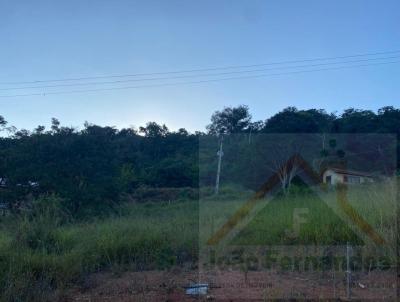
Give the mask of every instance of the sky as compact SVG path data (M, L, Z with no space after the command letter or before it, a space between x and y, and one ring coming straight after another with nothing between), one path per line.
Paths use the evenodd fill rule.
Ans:
M333 1L241 0L211 1L175 0L112 1L106 0L33 1L0 0L0 115L17 127L31 129L39 125L48 126L52 117L58 118L64 126L82 127L85 121L101 125L121 127L140 126L149 121L164 123L173 130L183 127L191 131L204 130L213 112L227 106L248 105L254 120L264 120L287 106L295 106L300 109L319 108L338 113L349 107L375 110L388 105L400 107L400 63L306 73L301 73L203 83L62 94L45 94L54 91L68 91L80 89L139 85L131 83L84 87L66 87L8 90L23 85L10 83L16 82L172 71L268 63L400 50L400 0L339 0ZM44 95L12 97L8 95L39 93ZM196 81L192 78L166 82ZM67 82L51 82L46 85Z

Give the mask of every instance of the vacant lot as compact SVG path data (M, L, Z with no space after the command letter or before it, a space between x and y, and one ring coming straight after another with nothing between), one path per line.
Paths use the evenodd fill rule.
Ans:
M123 284L129 281L135 284L131 296L136 298L139 290L143 298L146 293L160 297L179 295L183 292L182 286L199 276L198 265L199 245L204 243L199 234L212 234L251 196L251 192L235 192L228 190L217 198L209 197L199 202L189 201L130 204L122 206L111 216L93 219L88 222L59 222L57 214L50 210L44 210L32 218L25 215L4 217L1 223L0 246L0 285L3 301L38 301L55 300L73 296L84 298L85 293L99 296L98 288L110 286L109 291L115 294L115 279L121 278ZM349 191L349 202L388 243L383 247L375 245L359 235L356 230L341 220L335 197L335 191L327 191L325 199L308 190L295 189L287 196L279 195L261 209L230 243L237 246L260 245L340 245L348 242L365 246L364 250L373 255L379 253L391 258L390 266L396 266L396 212L395 185L387 183L379 186L361 187ZM305 283L301 279L310 279L318 289L318 275L304 275L297 273L288 279L284 277L285 272L268 272L272 284L281 284L284 279L295 287ZM293 211L297 208L308 208L307 220L302 223L297 236L289 236L287 230L293 226ZM242 268L225 279L219 275L213 282L213 272L208 272L203 278L218 285L223 281L238 280L248 273L248 268ZM329 283L326 287L333 291L332 282L337 282L338 296L343 294L343 273L330 283L332 275L321 279ZM155 277L151 291L138 276ZM361 275L359 280L370 280L377 271L372 267L370 271ZM313 291L303 291L302 294L318 297L319 293L317 289ZM386 277L393 283L393 274L388 269ZM216 295L223 295L222 290L214 289ZM385 281L386 275L379 274L379 280ZM356 291L364 296L361 286ZM255 293L268 295L261 289ZM229 294L234 296L234 289L229 289ZM139 272L154 271L151 275ZM128 291L125 296L130 301ZM255 271L248 274L254 277ZM155 283L159 289L153 289ZM124 291L129 290L122 285Z

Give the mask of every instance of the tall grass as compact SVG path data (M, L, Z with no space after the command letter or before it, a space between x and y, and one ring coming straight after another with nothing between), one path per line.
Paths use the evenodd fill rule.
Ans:
M163 202L122 205L117 214L106 218L94 218L86 222L75 222L68 219L68 214L61 211L57 205L60 201L53 196L36 201L33 210L29 215L11 216L5 217L0 223L0 301L55 301L63 296L63 292L72 285L82 283L88 274L105 270L117 271L132 270L165 269L175 265L191 264L196 266L198 258L199 233L213 234L253 193L249 191L237 190L233 186L221 189L220 196L214 197L211 190L199 201ZM325 244L341 244L350 240L357 244L359 239L350 228L337 217L332 210L336 204L335 190L326 193L326 204L309 191L301 189L293 189L289 195L279 195L257 214L231 243L240 245ZM397 245L396 212L397 204L395 184L388 183L354 187L349 190L349 202L389 243L387 250L367 242L367 250L372 253L382 251L394 256ZM293 226L293 208L308 208L307 221L301 225L299 236L291 238L286 231Z
M134 270L163 269L173 266L196 261L197 253L197 202L179 203L151 203L140 205L129 205L120 209L120 215L103 220L95 220L89 223L74 223L54 224L54 220L49 223L47 214L39 215L33 218L21 217L4 230L0 237L0 281L1 301L53 301L62 296L63 289L68 288L71 284L81 282L87 274L102 270Z
M385 244L377 244L366 234L359 227L338 202L338 188L333 187L326 191L309 189L300 187L292 187L288 195L278 194L268 200L258 201L262 204L247 223L234 225L240 229L231 231L235 236L227 243L232 246L270 246L300 246L335 247L345 246L348 242L353 246L361 246L365 257L374 257L381 256L388 257L394 265L397 261L396 251L398 238L397 225L397 185L394 180L386 182L351 186L347 188L346 201L364 221L370 225L374 231L385 240ZM200 204L200 237L201 245L206 245L206 241L222 227L235 212L251 198L251 193L246 197L241 193L229 200L204 198ZM296 226L296 213L299 209L301 223Z

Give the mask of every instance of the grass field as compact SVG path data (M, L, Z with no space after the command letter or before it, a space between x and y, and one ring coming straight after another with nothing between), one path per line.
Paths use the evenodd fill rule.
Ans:
M81 284L88 274L100 271L137 271L153 269L162 270L176 265L191 264L195 270L198 258L199 231L210 234L222 224L251 196L251 192L229 193L216 199L209 197L199 202L195 201L165 202L124 205L119 210L120 214L84 223L80 222L57 224L54 217L48 212L32 220L8 216L1 222L0 245L0 289L2 301L53 301L62 295L64 290L75 284ZM261 245L304 244L327 245L342 244L348 241L357 244L362 242L349 226L340 219L334 212L336 204L333 191L327 193L325 202L309 191L294 190L290 195L276 197L257 213L231 243L237 245ZM375 246L369 242L365 242L368 251L383 250L396 262L395 254L397 237L396 224L396 198L395 187L391 184L381 184L380 186L360 187L349 191L349 203L389 242L385 248ZM287 231L293 225L293 212L295 208L309 208L306 222L301 225L299 235L295 238L287 237Z
M33 221L3 222L0 240L0 289L3 301L40 301L53 300L47 295L55 289L60 290L69 286L73 283L79 283L86 274L102 270L110 270L114 271L160 269L187 262L195 262L197 257L197 212L198 202L167 203L131 205L121 208L122 215L108 218L104 220L85 223L71 224L52 228L50 223L45 219L41 221Z
M240 219L235 225L231 219L251 198L252 194L226 200L205 199L200 205L200 260L203 270L238 270L243 271L264 269L273 265L276 270L309 270L328 271L334 268L342 272L346 271L346 245L350 244L353 270L366 272L377 269L395 269L397 261L397 242L398 238L397 227L397 191L395 183L384 183L347 187L345 208L338 198L337 188L331 188L325 191L294 187L288 195L278 195L256 202L254 213L248 213L249 219ZM361 217L363 222L362 226L367 225L385 241L379 244L358 223L357 217ZM230 226L227 233L212 246L206 242L226 226Z
M261 206L252 214L250 219L241 226L239 223L233 227L232 235L226 244L230 246L318 246L337 247L344 246L348 243L352 246L358 246L363 247L363 256L368 257L384 256L389 258L393 264L398 260L396 255L398 238L397 225L397 189L395 184L391 182L349 187L346 194L346 203L353 211L349 213L338 201L336 189L332 188L326 191L316 191L296 188L287 196L281 195L260 201ZM229 200L206 200L200 204L200 241L202 246L207 246L206 241L222 227L251 197L250 192L247 196ZM374 233L384 240L384 244L376 243L367 232L358 225L354 216L358 216L362 218L364 224L370 226ZM297 218L301 222L296 222Z

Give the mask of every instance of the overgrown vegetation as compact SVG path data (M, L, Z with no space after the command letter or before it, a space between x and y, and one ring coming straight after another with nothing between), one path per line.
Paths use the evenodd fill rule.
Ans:
M1 226L2 230L0 240L0 289L3 301L51 301L62 296L62 290L76 283L83 283L86 274L102 270L111 270L116 272L132 270L165 269L174 265L195 264L197 259L198 203L194 201L186 202L164 202L126 205L118 209L120 214L100 220L95 218L87 222L69 222L64 219L64 214L54 207L59 202L55 196L39 199L33 214L23 215L17 217L8 217L11 221L2 221Z
M0 129L9 135L0 137L0 203L8 206L7 215L0 217L0 291L2 301L55 301L73 284L83 284L88 274L104 270L119 272L126 270L166 269L176 265L197 265L199 237L199 221L214 229L238 208L264 181L270 163L265 160L264 149L272 153L271 144L278 142L272 135L269 142L255 138L254 134L269 135L276 133L313 133L319 138L316 144L309 148L318 159L344 162L370 141L355 141L356 149L343 148L342 141L329 138L326 133L387 133L400 134L400 110L390 107L381 108L377 114L372 111L349 109L339 116L320 110L299 110L289 107L263 122L253 122L246 105L215 112L208 130L209 136L199 132L190 135L184 128L171 133L165 125L150 123L138 130L102 127L86 123L82 130L60 126L59 120L53 119L51 129L39 126L32 132L14 129L0 115ZM333 244L348 241L359 243L353 232L332 214L331 210L294 179L288 194L279 195L235 240L235 244ZM396 220L393 209L397 206L393 188L362 190L356 193L353 206L368 219L378 231L392 240L397 239L393 219ZM400 164L385 158L381 144L398 154L398 146L382 141L378 147L357 157L353 162L372 164L371 158L381 156L390 175ZM213 196L215 179L217 135L224 135L225 154L223 168L226 174L218 197ZM292 209L310 207L310 219L297 238L288 238L286 232L292 222ZM229 143L232 134L237 134L240 140ZM304 143L305 136L293 135ZM207 160L205 165L198 163L204 156ZM287 154L278 149L283 161Z
M211 188L204 188L201 201L157 202L133 203L120 206L118 213L103 219L94 218L85 222L70 221L58 205L61 201L53 195L37 200L33 211L25 215L9 216L1 223L0 252L0 286L3 301L53 301L61 298L66 290L75 284L84 284L86 276L91 273L105 270L117 273L129 270L139 271L153 269L161 270L181 265L196 268L199 249L199 232L210 234L218 229L219 225L232 215L254 192L241 190L237 191L233 186L221 187L221 194L217 197L208 194ZM368 256L373 256L377 249L395 263L397 234L395 226L396 215L392 210L397 201L390 194L394 194L395 187L388 189L391 184L381 184L354 189L350 194L349 201L388 242L387 247L377 247L361 237L340 218L340 212L333 211L336 204L335 191L326 192L326 199L322 200L308 189L294 186L288 195L278 194L233 240L231 244L240 246L253 245L271 246L292 245L329 246L342 245L349 241L354 245L367 245ZM302 226L298 236L292 237L287 231L293 227L293 208L308 208L307 219Z
M7 202L11 208L18 208L28 194L37 197L42 194L56 194L62 198L64 208L75 217L89 217L95 215L106 214L117 205L125 197L141 187L160 188L168 188L197 187L199 170L198 163L199 139L203 138L205 133L198 132L191 134L184 129L172 132L166 126L151 122L137 130L131 128L118 130L113 127L102 127L85 122L83 130L62 126L57 119L53 119L49 131L42 125L31 131L10 127L2 116L0 122L0 131L8 136L0 136L0 178L8 180L7 189L1 188L0 202ZM377 113L367 110L346 109L341 115L329 114L322 109L298 110L291 106L263 121L252 121L248 106L239 106L234 108L228 107L214 113L207 129L210 135L224 134L227 138L230 134L241 134L246 136L246 141L251 142L254 134L287 133L313 133L321 136L321 142L315 152L327 155L332 152L343 158L352 150L341 150L342 146L333 151L325 137L325 133L385 133L400 134L400 110L392 107L380 108ZM380 156L381 149L361 156L361 162ZM210 173L215 173L215 163L210 161ZM256 184L250 182L247 186L253 190ZM214 181L214 176L210 176L208 186ZM217 144L213 147L212 158L215 154Z

